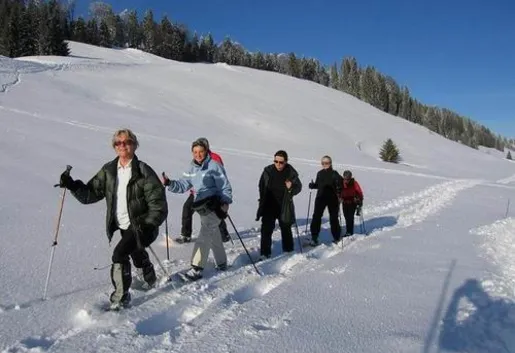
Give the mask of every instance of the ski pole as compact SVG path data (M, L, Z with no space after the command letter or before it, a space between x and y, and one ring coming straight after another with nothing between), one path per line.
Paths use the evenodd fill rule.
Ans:
M260 276L262 275L259 271L256 265L246 247L242 239L233 222L232 219L228 213L227 216L239 239L241 243L251 262L256 271Z
M169 239L168 226L168 222L166 217L165 222L165 226L166 242L167 254L167 258L168 262L170 260L169 253Z
M295 226L298 240L300 252L303 253L303 250L300 237L298 226L296 222L295 221Z
M54 242L53 240L49 265L42 299L46 301L47 295L47 291L50 278L53 261L56 247L58 243L57 241L58 239L60 225L64 202L67 189L65 187L62 195L59 209L58 218L56 224L56 228ZM65 172L68 176L73 166L67 165ZM59 183L53 186L56 187L61 185Z
M150 244L148 247L153 255L156 259L159 265L163 271L166 276L169 277L168 271L165 269L162 263L157 255L151 246Z
M361 208L361 217L362 225L365 235L369 236L368 235L368 233L366 229L365 220L363 215L363 211Z
M506 211L505 216L504 218L506 219L508 217L510 205L510 199L508 199Z
M94 267L93 270L102 270L107 269L107 268L112 266L112 264L109 264L104 266L98 267Z
M308 232L309 218L311 202L312 192L310 189L309 195L308 208L306 220L306 227L305 234L309 233Z
M339 208L339 212L338 215L340 227L340 234L341 244L342 250L344 246L343 245L343 237L341 233L343 232L342 219L340 210L340 206Z

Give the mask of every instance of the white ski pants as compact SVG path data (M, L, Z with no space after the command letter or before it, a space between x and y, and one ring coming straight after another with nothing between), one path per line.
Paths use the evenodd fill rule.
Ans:
M200 216L201 224L200 232L194 246L191 262L192 265L204 269L207 263L210 250L213 250L214 259L217 266L224 264L227 264L227 256L223 245L222 238L219 227L221 220L216 214L215 212L211 212Z

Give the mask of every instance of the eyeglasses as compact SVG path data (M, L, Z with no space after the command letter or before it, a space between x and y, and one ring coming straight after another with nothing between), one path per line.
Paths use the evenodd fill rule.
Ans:
M131 140L126 140L122 141L118 141L114 142L114 146L131 146L133 145L133 141Z
M285 161L282 161L274 160L274 163L277 164L281 165L285 164Z

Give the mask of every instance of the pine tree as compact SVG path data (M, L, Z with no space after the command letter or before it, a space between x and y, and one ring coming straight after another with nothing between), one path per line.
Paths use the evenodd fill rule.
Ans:
M113 40L113 45L117 47L123 48L126 47L127 43L127 34L126 25L124 21L122 19L120 15L116 15L114 19L115 25L115 34Z
M0 0L0 55L5 56L9 56L8 42L7 44L8 30L9 19L10 1L8 0Z
M356 58L351 57L349 60L349 71L347 81L348 89L347 93L348 93L360 99L360 82L361 70L358 66ZM346 79L344 75L342 79Z
M93 18L87 22L86 29L87 39L87 43L94 45L98 45L100 42L100 35L97 23L97 21Z
M386 90L388 94L388 113L393 115L398 116L401 103L401 93L400 88L395 80L389 76L385 76L385 82Z
M256 54L255 52L254 55L252 57L251 67L260 70L264 70L265 68L265 59L263 55L259 50Z
M40 19L40 15L38 6L35 0L30 0L27 5L22 15L22 46L24 49L22 56L38 55L37 35L37 31L39 26Z
M327 87L329 87L330 81L330 77L328 72L327 72L326 68L319 64L318 63L317 74L317 82Z
M158 44L158 55L159 55L167 59L171 59L173 51L172 45L173 29L171 22L165 14L162 19L159 27L160 37L161 40Z
M340 85L340 79L336 63L334 63L332 67L331 65L330 76L330 87L334 89L339 89Z
M156 39L157 35L156 26L153 16L153 11L148 9L143 20L143 45L145 51L153 54L157 53L157 46Z
M185 27L177 25L172 25L172 31L170 39L171 49L171 60L183 61L185 52L186 34Z
M291 52L288 56L288 74L291 76L299 78L300 76L300 68L299 61L296 56L295 53Z
M140 26L138 20L137 13L134 9L128 13L127 18L127 37L128 47L133 48L138 48L140 45L142 36Z
M203 43L206 53L206 61L212 63L214 62L215 52L216 52L216 48L213 37L212 36L210 32L205 39L204 37Z
M108 47L108 48L112 46L111 37L109 30L109 28L107 24L106 19L102 19L100 24L99 33L99 45L103 47Z
M67 21L66 17L61 8L57 0L50 0L47 5L47 13L46 22L49 26L47 34L47 38L43 41L48 43L49 47L46 49L49 55L65 56L69 55L69 50L68 45L65 41L65 22Z
M88 38L86 26L86 23L82 17L81 18L80 16L74 24L72 39L75 41L86 43L88 42Z
M382 160L386 162L397 163L400 161L400 154L399 150L391 138L388 138L384 143L379 155Z
M375 80L374 78L375 74L375 70L372 66L367 66L365 70L362 70L361 74L360 85L359 95L361 99L370 104L374 105L374 92Z
M189 61L192 62L199 62L200 52L199 38L197 32L195 32L192 38L189 46L190 48L190 52L189 57L190 55Z
M386 78L381 74L378 71L374 70L373 99L372 97L373 105L377 108L385 112L389 112L389 96L386 82Z
M276 72L278 71L278 67L277 58L275 55L271 54L266 54L265 57L265 70L269 71Z
M512 156L510 151L509 150L506 157L508 160L512 160Z
M7 37L6 44L7 42L7 52L9 57L20 57L24 49L21 46L21 42L22 36L20 23L22 18L22 4L16 1L12 5L10 9L8 24Z

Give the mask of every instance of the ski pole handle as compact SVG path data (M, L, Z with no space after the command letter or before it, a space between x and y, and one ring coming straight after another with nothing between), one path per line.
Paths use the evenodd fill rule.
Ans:
M71 171L72 167L71 165L67 165L66 168L65 172L63 174L69 175ZM54 185L54 187L59 187L61 185L61 181L60 183Z

